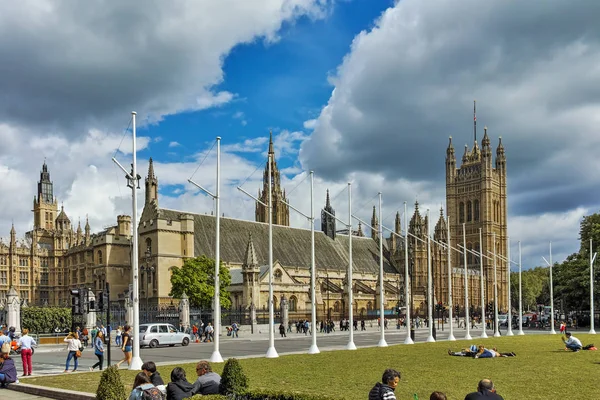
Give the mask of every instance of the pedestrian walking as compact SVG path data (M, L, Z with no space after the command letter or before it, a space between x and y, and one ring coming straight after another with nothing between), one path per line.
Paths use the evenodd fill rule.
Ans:
M115 339L116 345L120 347L122 344L122 327L120 326L118 326L116 331L116 335Z
M32 373L32 346L37 345L36 341L28 335L29 331L26 327L22 332L22 336L19 340L19 346L21 349L21 356L23 367L23 376L30 376Z
M131 328L129 325L124 325L124 332L122 335L122 350L124 354L124 358L117 363L117 369L125 360L130 366L132 357L132 349Z
M282 337L286 337L286 329L282 322L281 324L280 322L279 328L279 332L281 336Z
M104 336L102 332L103 331L98 331L96 337L94 341L94 346L95 354L98 358L98 362L91 367L90 366L90 371L92 371L97 367L99 367L99 371L103 369L104 352Z
M70 332L68 336L63 341L68 343L67 347L68 353L66 361L66 366L64 372L65 373L69 372L69 366L72 359L74 359L74 367L72 371L75 372L78 367L78 359L81 355L82 344L77 333L75 332Z

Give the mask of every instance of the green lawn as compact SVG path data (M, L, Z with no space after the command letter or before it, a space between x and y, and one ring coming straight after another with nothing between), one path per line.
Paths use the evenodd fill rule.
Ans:
M260 388L278 390L286 390L327 395L347 399L365 399L372 385L379 380L384 369L393 367L402 373L402 379L396 391L398 399L411 399L416 392L421 400L428 399L431 392L437 390L445 392L449 399L463 399L466 394L475 389L478 381L483 378L492 378L499 392L506 399L553 399L598 398L597 380L600 369L600 351L565 352L559 335L531 335L456 342L421 343L410 346L396 345L385 348L372 348L347 351L324 352L317 355L298 355L282 356L276 359L255 358L241 360L252 389ZM100 376L99 372L27 379L26 383L90 392L95 392ZM477 359L447 356L448 346L458 349L472 343L481 343L489 347L497 346L499 351L516 352L517 358ZM583 345L596 342L600 345L600 337L578 333ZM122 375L123 381L130 390L135 372L123 370ZM195 374L195 364L185 364L188 380L193 381ZM173 366L158 368L166 382ZM213 369L220 374L223 365L216 364Z

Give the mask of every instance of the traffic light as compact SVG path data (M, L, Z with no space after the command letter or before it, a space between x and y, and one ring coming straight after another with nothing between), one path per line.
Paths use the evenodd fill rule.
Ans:
M81 313L80 292L78 289L71 289L70 292L71 298L71 302L72 314L75 315L80 315Z
M99 312L107 311L106 310L108 307L108 297L106 292L105 291L101 291L97 293L96 299L96 310Z
M454 310L457 315L459 314L460 308L459 310L459 305L456 305L455 308L455 310Z

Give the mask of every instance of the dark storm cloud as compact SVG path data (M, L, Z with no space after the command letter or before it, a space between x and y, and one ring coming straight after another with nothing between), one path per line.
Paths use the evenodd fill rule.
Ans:
M314 170L329 179L342 179L355 172L379 173L390 182L402 178L425 187L432 186L444 187L445 161L448 136L452 136L457 162L460 166L465 144L473 145L473 99L477 99L477 131L480 144L484 126L488 126L494 157L500 135L506 150L510 199L509 211L513 216L539 215L549 212L559 212L598 204L600 178L593 173L600 165L594 151L600 143L600 138L596 133L600 112L600 29L596 21L600 11L600 3L595 1L548 1L543 3L510 1L440 1L428 2L405 0L385 12L372 31L362 33L355 38L351 50L331 80L336 88L317 121L313 134L302 146L301 159L305 168Z

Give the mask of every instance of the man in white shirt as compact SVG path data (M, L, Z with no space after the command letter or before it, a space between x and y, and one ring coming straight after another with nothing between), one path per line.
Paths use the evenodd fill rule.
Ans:
M577 352L581 350L582 348L582 344L580 340L573 336L572 336L570 332L566 332L568 333L565 333L566 339L566 341L564 337L562 339L566 346L565 351L570 350Z

